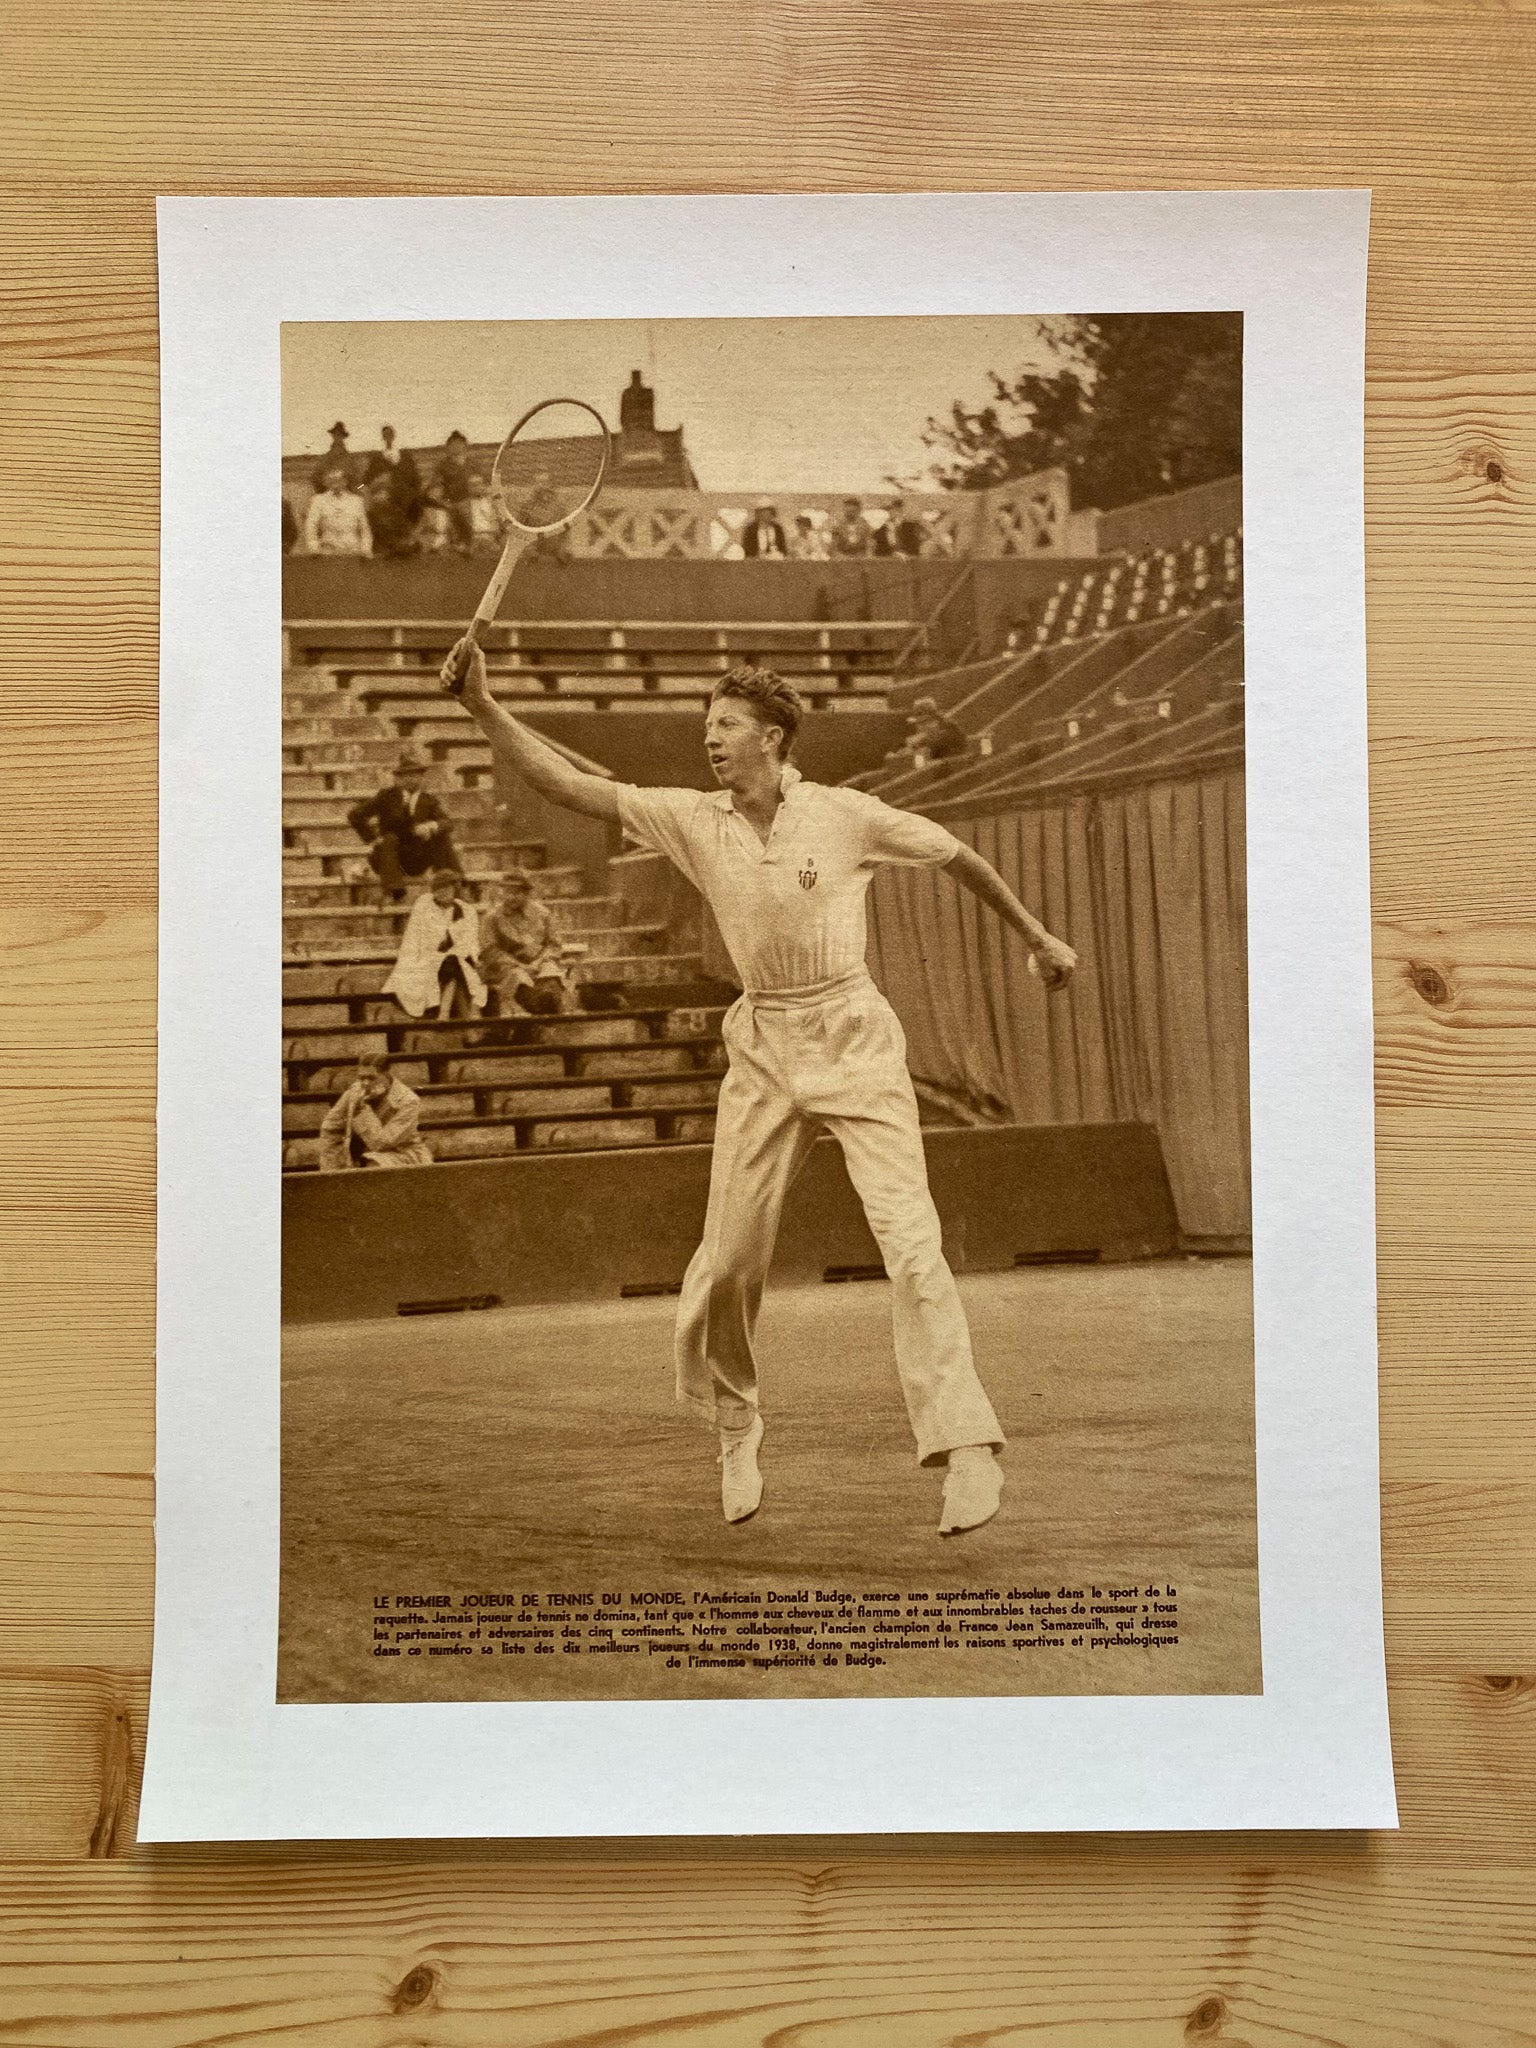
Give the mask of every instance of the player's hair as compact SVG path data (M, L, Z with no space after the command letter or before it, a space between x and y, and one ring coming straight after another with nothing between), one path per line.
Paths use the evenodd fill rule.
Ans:
M710 700L712 704L726 697L741 700L764 727L777 726L782 730L781 756L787 758L793 745L803 713L803 703L799 692L779 674L767 668L741 665L726 673L714 686Z

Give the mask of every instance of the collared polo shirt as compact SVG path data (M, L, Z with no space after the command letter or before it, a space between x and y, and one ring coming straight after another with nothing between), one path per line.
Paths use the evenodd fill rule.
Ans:
M792 766L784 768L781 803L766 844L734 807L730 792L619 785L620 822L631 839L670 858L706 898L747 991L757 995L817 988L863 968L866 948L865 898L878 866L941 866L954 857L961 842L932 820L896 808L861 790L807 783Z

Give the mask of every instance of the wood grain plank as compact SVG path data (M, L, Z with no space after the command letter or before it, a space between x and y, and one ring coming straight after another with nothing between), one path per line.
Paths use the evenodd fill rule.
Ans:
M251 0L239 17L140 2L116 65L59 65L57 18L41 0L19 0L10 15L15 168L52 184L134 186L152 162L169 186L216 166L226 186L270 180L284 168L308 173L308 189L452 180L471 191L508 178L508 159L541 165L547 182L621 163L629 181L664 188L800 185L833 170L921 189L940 153L972 180L1005 163L1017 179L1112 186L1166 179L1170 157L1208 183L1265 183L1264 167L1282 157L1295 183L1383 181L1400 190L1422 179L1498 182L1522 164L1519 118L1531 107L1530 21L1515 12L1486 15L1472 38L1453 12L1419 7L1195 6L1162 14L1126 4L1087 11L1052 3L1034 9L1028 51L1015 43L1016 16L1002 1L953 9L941 35L922 0L761 0L726 17L690 0L655 0L646 36L615 37L615 15L597 7L572 16L550 0L528 0L513 38L493 0L469 0L449 23L375 4L315 11L284 0ZM273 90L302 23L304 76L331 79L367 75L371 91L333 102L322 152L295 122L271 122ZM71 41L106 41L122 18L110 0L85 0L71 12ZM714 104L732 106L734 120L677 124L656 117L691 105L705 82ZM517 123L506 122L498 93L463 94L467 66L491 88L499 75L519 85ZM450 147L426 110L451 104L460 111ZM174 82L194 54L206 89L177 92ZM1370 91L1363 121L1359 51L1369 35ZM1058 89L1074 73L1094 84L1081 98ZM1251 118L1234 125L1229 113L1240 92ZM1137 120L1116 123L1112 110L1135 104ZM685 46L691 59L686 75L670 59Z
M151 1648L153 1488L147 1475L109 1472L51 1474L36 1472L0 1474L0 1609L8 1618L0 1642L0 1664L91 1666L141 1670L148 1666Z
M1524 1871L1422 1871L1360 1859L1319 1860L1312 1870L1211 1868L1203 1858L1081 1862L1022 1846L992 1860L963 1853L875 1861L772 1856L636 1865L611 1853L566 1865L348 1864L343 1879L307 1864L33 1866L23 1884L0 1871L0 1915L14 1902L16 1925L4 1966L13 2037L73 2048L152 2039L156 2048L283 2039L440 2048L591 2048L685 2039L704 2048L1027 2043L1033 2048L1141 2048L1204 2039L1261 2048L1344 2041L1421 2048L1484 2048L1530 2041L1532 1884Z
M0 1751L7 1763L0 1775L0 1866L9 1861L59 1860L86 1861L127 1854L133 1847L148 1701L148 1671L55 1667L0 1669Z
M1524 1113L1536 1106L1536 918L1528 923L1463 923L1446 918L1430 924L1377 922L1373 933L1378 1105L1480 1111L1497 1099Z

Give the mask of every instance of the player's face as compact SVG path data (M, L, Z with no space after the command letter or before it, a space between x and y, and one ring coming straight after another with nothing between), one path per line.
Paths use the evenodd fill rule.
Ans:
M762 772L765 765L777 763L779 728L766 726L739 700L725 698L710 707L705 726L705 750L717 781L724 787L739 787Z

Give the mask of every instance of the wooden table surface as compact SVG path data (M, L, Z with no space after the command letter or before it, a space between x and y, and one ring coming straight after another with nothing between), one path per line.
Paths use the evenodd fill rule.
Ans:
M991 5L958 0L737 0L737 5L388 0L9 0L0 45L4 323L0 338L3 895L0 1413L0 2042L103 2048L280 2042L333 2044L915 2044L1493 2044L1536 2043L1536 1619L1532 1606L1536 1244L1536 350L1536 15L1517 5ZM1371 185L1375 189L1366 442L1379 1064L1383 1507L1400 1834L135 1849L134 1806L150 1664L157 442L154 194Z

